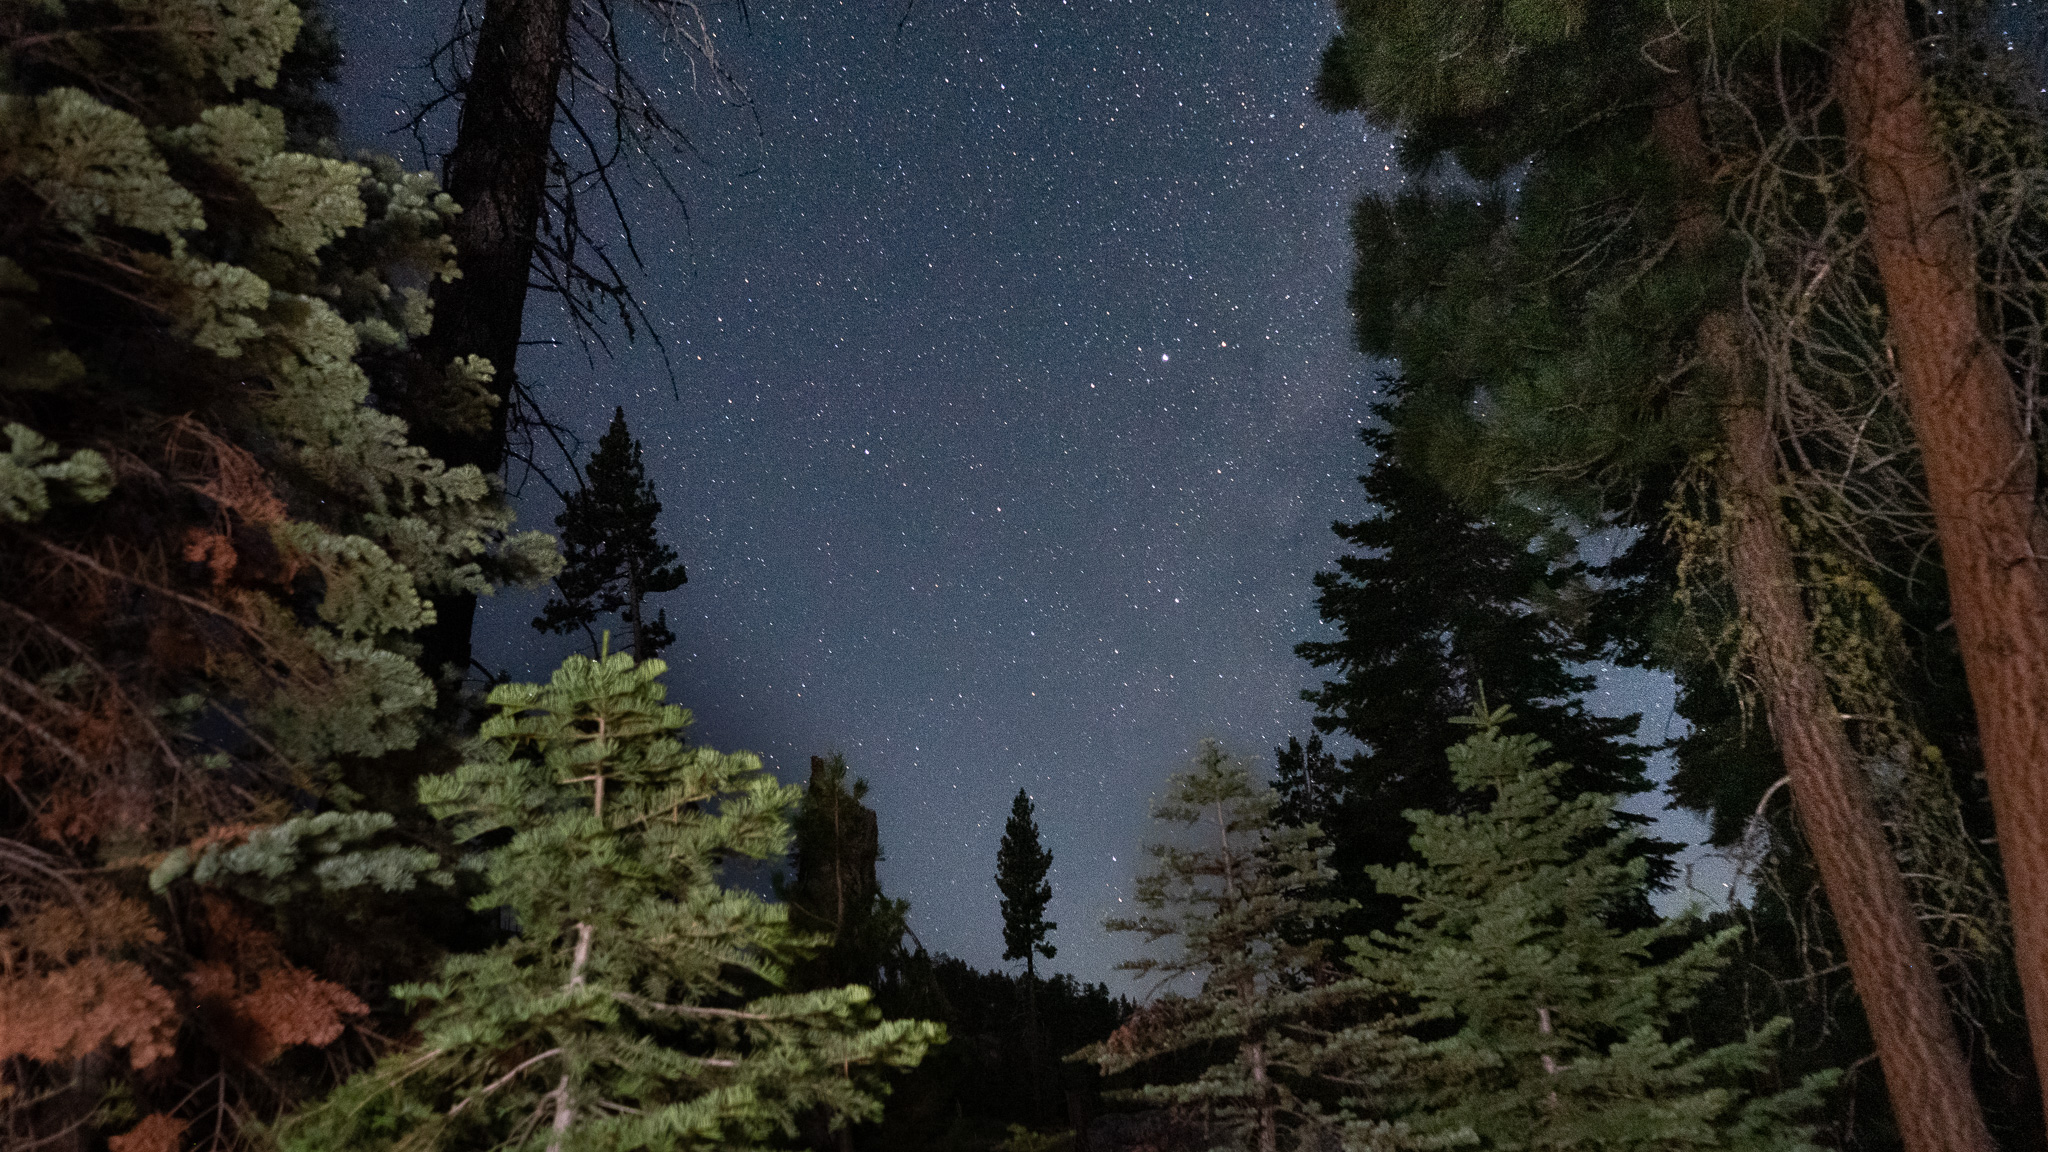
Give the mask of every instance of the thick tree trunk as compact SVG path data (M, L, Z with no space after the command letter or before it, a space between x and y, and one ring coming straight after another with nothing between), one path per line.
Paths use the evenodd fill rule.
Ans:
M1859 0L1835 53L1835 84L1861 174L1872 246L1883 284L1899 372L1926 473L1959 644L1976 714L2016 937L2015 950L2036 1064L2048 1069L2048 588L2038 549L2048 536L2036 507L2036 458L2024 436L2013 381L1980 327L1975 254L1960 216L1963 206L1946 159L1935 140L1901 0Z
M559 83L568 52L568 22L573 0L488 0L461 108L455 145L445 160L444 187L463 209L450 228L462 277L434 287L434 326L421 345L423 370L437 373L458 355L485 355L498 370L492 388L498 399L488 431L451 428L428 419L416 421L415 440L451 466L471 464L492 475L504 466L506 425L535 239L542 208ZM436 597L437 623L421 635L427 649L422 663L433 672L450 663L466 675L471 661L470 632L476 605L474 596Z
M1726 408L1727 455L1721 481L1730 503L1732 574L1769 720L1790 779L1795 808L1845 946L1853 979L1870 1025L1896 1121L1908 1152L1993 1152L1994 1146L1974 1095L1969 1068L1879 817L1811 647L1810 630L1777 504L1775 447L1764 411L1754 403L1738 402ZM1734 317L1716 312L1701 325L1710 359L1743 361Z
M1779 508L1775 445L1737 315L1716 309L1704 316L1697 331L1700 355L1729 392L1723 418L1726 445L1720 480L1729 519L1730 572L1766 713L1791 783L1794 806L1848 954L1852 977L1866 1012L1896 1120L1907 1152L1995 1152L1972 1087L1969 1068L1872 798L1812 648L1811 629ZM1658 144L1684 177L1704 188L1710 163L1695 99L1681 67L1653 123ZM1678 246L1690 254L1702 253L1720 232L1717 218L1698 204L1679 226Z

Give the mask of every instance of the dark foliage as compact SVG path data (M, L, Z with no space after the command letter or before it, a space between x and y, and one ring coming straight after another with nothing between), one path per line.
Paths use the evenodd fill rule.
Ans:
M659 539L657 523L663 508L644 470L641 442L631 437L621 407L588 463L581 489L564 497L565 508L556 518L566 562L556 581L556 591L532 625L539 630L558 634L581 630L590 639L593 651L601 647L593 628L601 614L617 612L627 627L635 659L653 659L676 640L662 609L653 621L645 620L646 597L674 590L687 582L687 574L674 549Z
M1349 930L1388 929L1399 919L1399 904L1375 892L1362 869L1413 859L1406 810L1455 811L1466 801L1451 779L1443 751L1461 738L1456 722L1482 701L1517 701L1529 729L1574 767L1562 784L1569 796L1592 792L1627 795L1647 790L1643 748L1630 742L1640 717L1603 718L1588 712L1581 698L1595 683L1574 666L1598 655L1572 619L1587 594L1583 568L1533 552L1462 509L1434 481L1398 461L1390 434L1370 428L1361 435L1378 456L1361 482L1377 510L1365 520L1332 527L1353 551L1315 579L1321 616L1341 632L1338 640L1303 642L1296 653L1340 676L1302 695L1317 707L1316 728L1352 737L1364 747L1338 764L1317 740L1279 750L1281 808L1291 821L1319 821L1331 839L1340 889L1361 904L1345 925ZM1657 880L1669 876L1668 844L1644 842Z

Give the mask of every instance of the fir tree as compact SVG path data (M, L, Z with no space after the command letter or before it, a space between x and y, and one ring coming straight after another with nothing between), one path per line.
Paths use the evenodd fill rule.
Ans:
M1606 837L1619 826L1612 796L1565 793L1566 765L1537 765L1547 745L1531 734L1504 735L1505 708L1466 719L1479 730L1449 752L1453 778L1474 800L1468 814L1410 811L1419 862L1370 869L1374 883L1409 906L1397 931L1351 940L1354 966L1375 985L1414 1005L1417 1032L1436 1035L1403 1068L1394 1111L1420 1136L1472 1136L1487 1149L1811 1149L1796 1116L1814 1106L1833 1075L1821 1074L1784 1093L1745 1100L1743 1081L1770 1066L1785 1019L1735 1042L1697 1053L1689 1040L1672 1040L1674 1025L1724 964L1737 928L1679 945L1698 930L1687 918L1629 930L1613 926L1613 913L1639 898L1647 881L1645 861L1627 856L1628 831Z
M878 1068L914 1066L944 1029L919 1020L879 1021L863 986L776 995L787 965L817 941L790 929L786 907L720 885L722 860L774 858L788 848L787 816L798 790L775 783L753 755L687 747L678 739L690 715L662 701L660 661L639 662L622 653L598 661L572 656L547 685L505 684L490 695L499 712L483 728L480 758L421 784L421 797L467 841L488 843L475 860L487 880L477 908L505 908L518 929L512 939L483 953L450 957L436 982L395 990L426 1009L417 1047L393 1055L281 1129L283 1147L305 1152L462 1146L719 1148L753 1146L794 1130L799 1115L817 1108L852 1121L880 1115Z
M1358 1015L1372 990L1361 981L1338 978L1327 941L1314 936L1314 926L1344 911L1344 902L1319 895L1333 879L1320 833L1314 826L1291 827L1275 819L1277 797L1212 742L1204 741L1189 772L1175 777L1153 815L1173 829L1173 840L1146 846L1159 864L1138 882L1135 896L1144 914L1107 921L1108 930L1141 933L1148 944L1177 937L1178 952L1119 964L1141 977L1156 975L1161 991L1106 1040L1075 1055L1097 1062L1105 1076L1140 1069L1159 1075L1178 1061L1201 1067L1191 1081L1150 1083L1114 1096L1175 1109L1205 1127L1210 1147L1275 1149L1316 1146L1317 1133L1342 1132L1348 1147L1408 1147L1405 1131L1379 1117L1377 1102L1358 1098L1377 1088L1404 1045L1400 1037L1365 1027L1336 1027L1345 1014Z
M645 597L674 590L688 581L675 550L658 539L657 522L663 508L644 472L641 443L629 435L622 407L587 464L584 486L566 497L564 511L556 517L566 561L556 580L557 593L533 622L535 629L559 634L581 629L596 650L599 643L593 627L601 613L618 612L631 630L633 656L651 660L675 641L662 610L653 622L644 620Z
M1039 1030L1035 957L1055 958L1057 948L1045 939L1058 925L1044 917L1052 892L1048 876L1053 857L1041 844L1030 796L1020 787L1000 841L995 879L1000 895L1004 945L1003 960L1023 960L1026 965L1026 1040L1034 1097L1038 1096Z
M1361 482L1376 511L1365 520L1333 527L1352 552L1315 577L1320 615L1341 633L1337 640L1302 642L1295 650L1313 665L1339 674L1302 696L1316 706L1318 729L1350 736L1363 746L1337 772L1315 783L1329 794L1314 800L1298 790L1312 786L1308 777L1284 772L1279 780L1286 807L1327 830L1343 892L1362 906L1347 922L1354 931L1390 928L1400 916L1399 904L1364 882L1365 867L1413 859L1401 813L1411 809L1454 811L1464 800L1445 767L1442 750L1456 740L1456 723L1486 695L1531 701L1529 726L1574 765L1565 785L1569 792L1636 793L1649 789L1641 747L1629 742L1640 717L1597 717L1581 701L1595 681L1574 667L1595 655L1571 623L1568 595L1584 579L1574 566L1553 563L1460 508L1434 481L1397 461L1391 436L1378 428L1360 433L1377 455ZM1668 845L1638 840L1659 879L1669 872ZM1386 419L1392 407L1382 403L1374 411Z

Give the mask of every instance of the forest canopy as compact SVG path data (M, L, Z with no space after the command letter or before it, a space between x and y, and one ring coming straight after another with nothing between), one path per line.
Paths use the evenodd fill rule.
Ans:
M439 175L345 145L333 98L348 44L312 0L0 0L0 1145L75 1152L786 1148L1070 1152L2048 1148L2039 1065L2048 1057L2048 441L2039 384L2048 351L2048 92L2006 6L1891 0L1336 0L1328 43L1285 64L1322 106L1394 141L1388 181L1355 202L1349 335L1387 374L1358 396L1363 514L1337 522L1301 592L1319 622L1294 638L1303 722L1265 765L1191 729L1192 761L1157 792L1103 770L1151 821L1145 869L1096 923L1062 910L1099 879L1064 845L1069 798L1007 778L984 853L939 865L986 888L985 969L925 949L888 859L862 749L813 755L808 782L780 781L760 755L695 743L684 662L719 601L678 511L721 480L656 464L661 400L611 404L604 437L547 468L523 440L563 431L539 405L527 290L550 291L604 354L599 311L658 346L679 404L678 362L632 276L650 275L623 168L681 203L671 168L695 155L664 69L699 70L713 103L741 92L720 39L752 21L690 0L498 0L470 6L431 63L454 127ZM1683 908L1675 853L1640 814L1667 764L1670 794L1741 867L1741 900ZM549 668L525 682L476 659L479 598L531 589ZM1684 733L1660 746L1587 700L1603 661L1668 677ZM1053 968L1105 931L1124 947L1129 996ZM555 533L519 527L506 467L541 475ZM618 246L577 204L609 203Z

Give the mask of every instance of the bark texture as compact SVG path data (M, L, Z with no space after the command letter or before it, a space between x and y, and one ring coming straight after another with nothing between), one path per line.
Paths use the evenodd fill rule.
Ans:
M2048 1067L2048 580L2041 569L2039 545L2048 540L2036 503L2037 462L2024 434L2014 384L1980 324L1975 252L1962 220L1957 185L1936 138L1901 0L1857 0L1835 53L1835 84L1860 172L1873 250L1882 280L1902 386L1922 457L1965 671L1976 713L2016 937L2015 951L2037 1067Z
M1776 445L1760 397L1741 321L1730 309L1715 309L1702 318L1697 335L1701 358L1729 391L1723 418L1725 450L1719 479L1728 518L1730 569L1752 665L1774 738L1790 779L1793 801L1848 955L1852 978L1866 1012L1897 1123L1907 1152L1995 1152L1972 1086L1968 1064L1872 797L1812 647L1811 628L1779 507ZM1696 104L1681 67L1652 125L1659 146L1684 178L1703 188L1711 168ZM1681 251L1699 255L1717 238L1721 225L1701 202L1680 222L1677 240Z
M458 355L478 354L488 358L498 371L491 388L498 401L487 432L439 426L429 415L414 421L417 441L451 466L474 464L487 474L497 474L505 463L507 422L537 229L542 211L559 83L567 56L571 0L488 0L461 106L456 141L445 162L443 186L463 209L451 229L462 277L434 287L434 329L421 345L425 370L437 371ZM437 624L421 634L427 650L422 664L433 671L450 664L466 673L471 661L470 634L476 607L475 596L436 597Z
M1726 459L1721 480L1730 505L1731 567L1754 668L1775 740L1787 769L1795 807L1845 946L1855 986L1869 1022L1896 1121L1907 1152L1993 1152L1994 1146L1972 1087L1970 1071L1875 806L1811 648L1810 627L1777 505L1775 448L1764 411L1754 403L1735 403L1725 409ZM1739 371L1744 362L1733 316L1715 312L1702 323L1703 352Z

